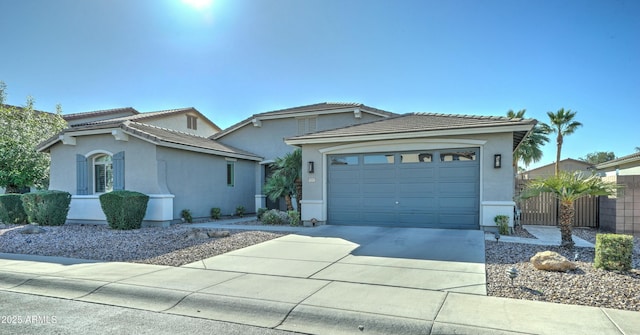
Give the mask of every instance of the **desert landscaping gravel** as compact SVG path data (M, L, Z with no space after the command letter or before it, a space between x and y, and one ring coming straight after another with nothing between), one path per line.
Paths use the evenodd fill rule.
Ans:
M626 272L605 271L593 268L594 248L576 248L571 251L558 247L490 241L486 241L486 270L488 295L508 298L523 299L640 311L640 238L634 237L633 270ZM273 239L286 234L255 231L230 231L229 237L207 238L206 234L216 231L215 229L195 229L187 224L179 224L166 228L145 228L125 231L113 230L105 226L66 225L58 227L41 227L46 231L41 234L23 234L18 231L23 227L12 225L0 226L0 253L13 253L56 256L108 261L117 261L179 266ZM538 252L546 250L556 251L573 261L577 254L577 270L562 273L537 270L529 263L529 259ZM592 229L574 229L575 235L594 243L596 231ZM512 283L506 272L513 267L517 269L518 275ZM533 238L526 230L515 231L517 236Z
M55 227L42 227L46 233L38 234L23 234L18 231L24 226L7 225L5 229L0 229L0 253L11 253L56 256L107 261L135 262L160 265L179 266L256 244L282 236L284 234L258 231L231 231L229 237L217 238L207 238L205 233L216 229L195 229L186 224L177 224L167 228L143 228L136 230L114 230L105 226L83 225L67 225Z

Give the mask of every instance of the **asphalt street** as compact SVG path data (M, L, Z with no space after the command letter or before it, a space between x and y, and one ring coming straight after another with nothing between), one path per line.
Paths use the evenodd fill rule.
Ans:
M249 334L271 335L298 334L291 332L183 316L105 305L61 299L34 295L0 291L0 334L40 334L44 335L55 334L83 335L96 334L151 334L155 335L166 334Z

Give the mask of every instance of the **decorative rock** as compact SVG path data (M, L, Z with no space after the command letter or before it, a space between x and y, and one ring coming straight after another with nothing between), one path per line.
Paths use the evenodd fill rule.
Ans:
M6 228L6 225L4 223L0 223L0 229L2 229Z
M573 270L577 268L576 264L573 263L563 256L556 252L550 251L537 252L533 257L531 257L530 261L535 268L539 270L554 271L564 272L569 270Z
M20 233L25 234L38 234L46 232L46 230L39 227L39 226L32 224L28 224L23 228L19 230Z
M206 233L208 232L201 231L197 229L194 229L186 233L185 238L189 240L192 239L208 239L209 237L210 236Z
M229 231L221 231L213 230L215 231L210 231L207 233L209 238L219 238L231 236Z

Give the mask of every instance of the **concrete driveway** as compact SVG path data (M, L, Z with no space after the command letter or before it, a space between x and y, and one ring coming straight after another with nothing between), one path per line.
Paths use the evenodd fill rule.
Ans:
M396 287L486 295L484 236L481 231L405 228L338 226L324 226L294 234L190 264L185 267L273 276L279 276L358 284L371 284Z

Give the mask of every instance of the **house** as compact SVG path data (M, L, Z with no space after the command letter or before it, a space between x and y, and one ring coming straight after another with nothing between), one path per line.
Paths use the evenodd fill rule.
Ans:
M179 219L181 209L191 209L195 217L209 216L211 207L221 207L229 213L237 206L253 207L253 201L246 196L254 192L254 165L263 159L252 153L225 145L207 138L221 129L194 108L183 108L141 114L130 108L124 117L119 111L114 118L91 119L110 112L100 111L87 113L86 123L77 123L39 145L38 150L51 155L50 189L64 190L72 194L68 222L106 222L97 197L102 193L120 189L134 190L150 195L145 221L146 225L166 225ZM74 115L74 120L82 118Z
M640 175L640 151L632 154L595 165L595 169L599 174L607 176L617 176Z
M593 165L587 162L574 159L569 158L560 160L560 171L574 172L579 171L586 175L591 175L594 169ZM555 175L555 167L556 163L555 162L548 164L534 169L528 170L519 174L518 175L519 179L527 180L548 177Z
M514 186L512 159L514 150L537 122L531 119L424 113L398 115L369 123L286 138L285 143L301 147L303 159L303 181L302 220L340 225L367 225L478 229L494 226L494 216L501 214L511 216L515 205L513 200Z
M256 170L255 187L255 208L277 208L284 209L284 205L271 203L262 192L262 188L271 172L271 165L275 159L293 151L296 147L284 143L284 138L320 131L365 123L390 117L397 114L375 108L358 103L323 103L315 104L255 114L210 137L212 139L236 147L245 149L263 157Z
M106 222L97 199L101 193L119 189L138 191L150 195L150 200L144 223L148 225L165 225L180 220L180 210L191 209L193 217L208 217L211 207L220 207L223 214L231 214L240 204L250 213L269 205L261 190L274 160L300 147L303 154L303 183L302 218L307 223L387 225L478 229L493 225L495 215L513 213L513 168L511 164L513 151L535 124L535 120L480 116L414 113L401 115L356 103L322 103L254 114L223 131L193 107L146 113L127 108L83 113L71 115L71 126L39 146L38 150L51 153L51 189L65 190L73 194L68 222Z

